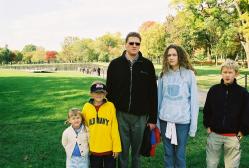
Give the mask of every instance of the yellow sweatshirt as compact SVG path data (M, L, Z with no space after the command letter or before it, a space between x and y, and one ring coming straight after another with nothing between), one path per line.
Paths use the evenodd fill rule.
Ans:
M113 104L113 103L107 101L103 104L102 104L97 112L93 104L89 103L89 102L84 105L82 111L84 118L89 129L89 137L90 135L89 142L90 150L91 152L100 153L111 151L116 152L121 152L121 144L116 115L116 110Z

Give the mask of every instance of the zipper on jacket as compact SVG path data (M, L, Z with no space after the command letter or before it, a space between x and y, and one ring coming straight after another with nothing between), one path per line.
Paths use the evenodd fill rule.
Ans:
M132 87L132 68L133 64L131 62L130 67L130 96L129 103L128 112L130 112L131 103L131 99Z
M227 110L228 106L227 108L228 104L228 96L229 92L227 89L226 91L225 104L225 108L224 106L225 112L222 123L223 127L225 127L226 118L227 112L226 112L228 109Z

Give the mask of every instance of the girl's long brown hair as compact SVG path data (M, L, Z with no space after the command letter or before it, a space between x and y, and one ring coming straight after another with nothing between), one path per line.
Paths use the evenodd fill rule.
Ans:
M175 44L172 44L168 46L165 51L163 57L163 59L162 72L160 76L162 77L164 73L165 74L168 73L171 68L168 62L168 53L169 49L173 48L174 49L176 50L178 57L179 67L183 67L187 69L189 69L195 72L196 73L195 69L194 69L189 60L189 56L188 54L182 47Z

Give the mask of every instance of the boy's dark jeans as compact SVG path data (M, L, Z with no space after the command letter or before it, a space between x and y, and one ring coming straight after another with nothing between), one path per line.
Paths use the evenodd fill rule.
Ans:
M90 167L93 168L116 168L116 159L113 159L115 158L111 155L105 156L98 156L90 155Z

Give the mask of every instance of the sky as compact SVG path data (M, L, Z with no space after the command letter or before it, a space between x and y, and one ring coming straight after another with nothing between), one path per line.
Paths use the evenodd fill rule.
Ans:
M47 50L61 50L61 46L65 37L68 36L76 36L80 38L95 38L109 32L110 33L120 32L124 38L128 32L134 31L138 31L139 26L146 21L156 21L162 23L167 15L174 12L169 8L169 0L0 0L0 47L4 47L8 43L8 48L20 50L27 44L32 44L43 47Z

